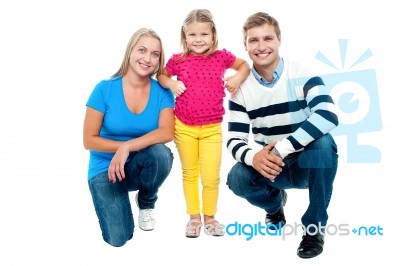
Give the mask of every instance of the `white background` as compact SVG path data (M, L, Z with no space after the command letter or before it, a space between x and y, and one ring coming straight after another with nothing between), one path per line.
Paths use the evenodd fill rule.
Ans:
M249 265L332 265L356 263L362 265L395 264L399 262L398 249L399 194L396 184L399 177L397 169L398 133L398 111L396 98L399 88L399 43L397 39L400 10L396 1L268 1L264 0L248 1L168 1L154 0L148 1L20 0L1 0L0 5L0 177L0 265L207 265L226 264ZM335 137L339 146L340 163L330 207L330 224L348 224L350 228L364 226L381 226L384 236L327 236L323 255L311 260L300 260L295 253L301 236L288 236L284 241L278 237L258 236L249 241L243 236L210 237L203 234L197 239L188 239L183 236L187 218L182 189L179 158L173 143L169 144L175 155L172 173L161 188L156 208L157 224L155 231L145 232L136 228L133 239L121 248L114 248L103 242L87 184L88 151L84 150L82 143L82 128L86 101L96 83L116 72L120 65L128 41L133 32L140 27L154 28L162 36L167 56L179 51L179 29L185 16L192 8L209 8L215 17L220 39L220 48L226 48L240 57L248 59L243 47L241 28L245 19L254 12L265 11L277 18L281 25L282 35L281 55L319 67L326 72L333 73L338 70L330 69L314 59L318 50L340 66L338 39L348 39L348 59L353 61L369 48L374 55L355 69L372 69L376 71L383 130L359 135L358 142L379 148L382 158L380 164L348 163L346 157L346 136ZM234 195L225 185L227 172L234 162L224 147L218 218L221 223L255 223L264 219L265 213ZM289 224L299 223L308 201L307 192L302 190L288 190L289 199L285 210ZM134 220L139 212L133 203ZM226 118L223 127L226 133Z

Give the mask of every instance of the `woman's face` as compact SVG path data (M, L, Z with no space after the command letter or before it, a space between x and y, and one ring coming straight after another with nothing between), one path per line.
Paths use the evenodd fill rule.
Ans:
M157 69L159 65L161 53L161 46L160 42L156 38L150 37L141 37L137 43L132 50L130 55L129 64L129 69L140 76L149 76L153 74Z

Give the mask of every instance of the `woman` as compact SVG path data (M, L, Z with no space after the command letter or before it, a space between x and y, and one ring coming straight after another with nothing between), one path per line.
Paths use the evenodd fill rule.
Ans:
M155 220L153 211L157 196L158 189L167 177L172 167L173 156L169 148L163 145L174 138L174 98L170 90L164 90L152 76L160 76L164 62L164 53L160 37L153 30L142 28L135 32L129 41L121 67L112 77L97 84L88 100L84 124L83 137L84 147L90 151L88 178L89 187L102 232L104 240L112 246L121 246L131 239L134 231L134 222L128 192L138 190L136 197L136 203L139 208L139 227L143 230L152 230L155 224Z

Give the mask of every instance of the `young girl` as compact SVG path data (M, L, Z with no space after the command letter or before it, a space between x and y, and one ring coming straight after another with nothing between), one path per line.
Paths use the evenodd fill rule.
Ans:
M219 177L222 149L222 135L221 124L224 112L223 99L225 95L224 86L229 92L234 93L250 72L249 65L242 59L236 57L227 50L217 50L218 44L218 37L212 14L207 9L195 9L188 14L181 29L181 44L183 52L172 56L167 63L163 72L158 79L162 86L170 88L176 97L175 116L175 134L174 138L181 162L183 175L183 189L190 221L186 226L186 237L198 237L202 225L201 216L202 212L205 231L212 235L219 235L217 230L219 223L214 217L217 210L218 191L220 176ZM224 79L225 71L230 68L237 71L235 75ZM199 173L202 181L202 210L200 206L199 184ZM173 80L170 76L176 76L177 80Z

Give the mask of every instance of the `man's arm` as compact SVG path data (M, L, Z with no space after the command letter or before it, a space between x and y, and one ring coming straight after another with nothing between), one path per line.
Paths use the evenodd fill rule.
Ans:
M250 129L250 125L251 121L245 107L243 96L242 89L239 89L236 94L231 94L229 102L229 110L228 133L228 137L227 148L231 153L234 159L238 161L246 164L252 166L253 159L255 152L248 144L248 140Z
M236 95L231 95L231 98L229 102L229 117L228 128L229 138L227 143L227 147L237 161L244 163L252 167L265 177L270 179L273 182L276 176L281 172L283 164L282 158L277 155L274 150L275 142L272 143L266 146L257 152L252 149L248 143L249 131L250 131L251 121L246 110L241 89L240 88Z
M299 128L288 137L280 141L276 144L276 148L281 156L283 158L292 153L302 149L310 143L328 133L338 125L338 118L335 112L335 106L327 88L320 77L312 77L307 80L302 87L303 96L311 113L309 117L303 122Z

